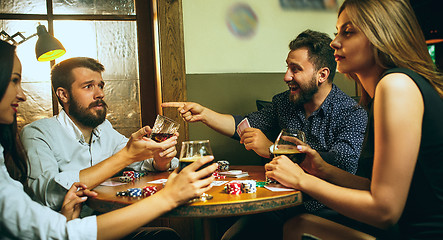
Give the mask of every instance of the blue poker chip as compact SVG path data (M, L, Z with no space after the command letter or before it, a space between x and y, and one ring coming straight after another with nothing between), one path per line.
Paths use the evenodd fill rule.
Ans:
M128 192L128 196L133 197L141 197L142 195L142 189L140 188L131 188L127 190Z
M221 161L217 161L219 168L218 170L221 171L229 171L229 162L225 160L219 160Z
M256 185L256 181L252 180L245 180L241 182L242 184L242 191L245 193L255 193L257 190Z

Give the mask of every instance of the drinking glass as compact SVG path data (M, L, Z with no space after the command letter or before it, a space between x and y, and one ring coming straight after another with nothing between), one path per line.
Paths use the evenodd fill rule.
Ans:
M274 157L282 155L285 155L295 163L299 164L304 160L306 153L300 153L298 149L297 150L297 145L303 144L306 140L305 133L302 131L294 129L282 129L280 133L275 142L272 153Z
M169 118L162 115L157 115L156 120L152 129L150 136L150 138L157 142L161 142L171 137L178 131L180 124Z
M186 141L182 142L182 144L179 161L179 171L180 171L187 166L204 156L213 156L212 149L211 149L209 140L199 140L197 141ZM212 199L213 197L211 194L203 193L200 197L190 200L190 202L200 201L204 201ZM204 168L212 164L212 161L200 167Z

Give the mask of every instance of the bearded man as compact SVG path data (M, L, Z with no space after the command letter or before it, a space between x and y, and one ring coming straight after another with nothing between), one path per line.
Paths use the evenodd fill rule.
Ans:
M63 108L58 115L45 119L38 120L24 127L21 133L21 139L28 156L30 165L28 184L37 200L55 210L60 210L65 194L74 182L81 182L91 189L118 173L126 167L139 171L163 171L173 169L178 166L178 159L173 157L177 154L175 146L177 142L177 135L159 143L145 137L136 138L132 137L128 139L113 128L110 122L106 120L107 106L104 100L104 82L102 76L104 66L94 59L82 57L77 57L62 61L53 67L51 74L52 85L60 103ZM88 215L92 213L91 209L83 208L82 216ZM151 129L147 126L138 131L145 131L143 135L150 134Z
M310 30L306 30L298 35L289 45L290 50L286 59L287 69L284 79L290 89L274 96L270 105L258 111L246 115L251 127L244 129L240 136L237 132L237 127L244 117L218 113L197 103L189 102L171 102L163 103L161 107L177 107L179 112L185 121L192 122L201 122L220 133L239 140L247 150L252 150L264 158L271 158L270 149L281 130L286 128L302 130L306 136L306 143L319 152L326 161L331 164L352 173L355 173L367 122L367 115L365 110L336 86L333 81L336 70L336 63L334 57L334 50L328 45L333 41L327 34ZM269 230L271 223L280 228L283 223L281 219L304 211L315 212L324 206L314 200L303 199L304 203L302 208L292 209L279 213L280 217L265 220L256 216L252 216L253 220L243 217L226 232L223 239L280 239L275 231L269 231L272 237L257 229Z

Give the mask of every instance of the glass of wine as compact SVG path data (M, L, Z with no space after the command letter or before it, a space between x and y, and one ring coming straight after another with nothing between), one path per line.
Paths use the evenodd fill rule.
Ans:
M161 142L171 137L178 131L180 124L171 119L161 115L157 115L156 120L152 129L150 136L150 138L157 142Z
M306 154L298 152L297 146L305 142L306 141L306 137L304 132L299 130L293 129L282 129L274 144L272 154L274 157L282 155L285 155L295 163L300 164L304 159Z
M180 171L187 166L204 156L213 156L213 155L209 140L199 140L195 141L186 141L182 142L182 144L179 161L179 171ZM203 201L209 200L213 198L213 196L204 192L201 196L190 200L190 202ZM200 167L201 169L206 167L212 164L212 161Z

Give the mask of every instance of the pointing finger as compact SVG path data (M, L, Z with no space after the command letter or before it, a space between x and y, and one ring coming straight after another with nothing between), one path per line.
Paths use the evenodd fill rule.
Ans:
M168 107L175 108L173 107L177 108L181 108L186 104L183 102L165 102L161 104L161 107L168 108Z

